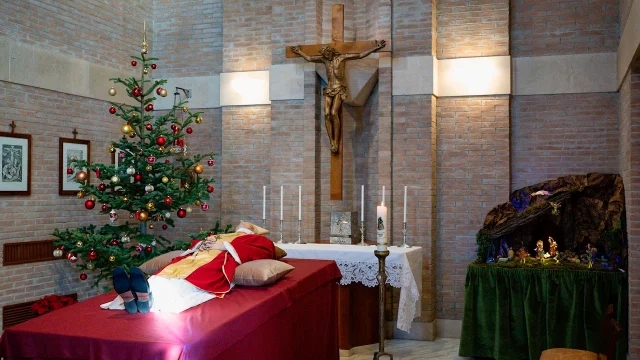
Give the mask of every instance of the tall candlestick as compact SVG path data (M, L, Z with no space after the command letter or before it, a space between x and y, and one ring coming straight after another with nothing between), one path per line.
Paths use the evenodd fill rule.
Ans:
M299 209L298 214L298 220L301 220L301 186L299 186L299 194L298 211Z
M406 224L407 218L407 186L404 186L404 207L403 218L403 222L405 222Z
M262 219L266 219L266 186L263 186L263 206Z
M386 251L388 243L387 238L387 207L383 205L377 207L377 251Z
M361 188L361 221L364 221L364 185L362 185Z
M283 186L281 186L280 197L280 220L283 220Z
M381 205L384 206L385 198L385 186L383 186L382 189L382 201Z

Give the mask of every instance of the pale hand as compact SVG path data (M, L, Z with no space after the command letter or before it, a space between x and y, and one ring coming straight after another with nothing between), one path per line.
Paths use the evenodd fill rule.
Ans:
M300 47L298 46L292 46L291 49L292 52L296 54L300 54Z
M377 46L375 46L379 49L381 49L385 47L386 43L386 41L384 40L379 40L381 41L377 42ZM293 52L293 49L292 50Z

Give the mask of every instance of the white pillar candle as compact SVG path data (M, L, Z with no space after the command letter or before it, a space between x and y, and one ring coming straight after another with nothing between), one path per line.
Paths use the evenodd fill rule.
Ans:
M280 197L280 220L283 220L283 186L281 186Z
M382 189L382 201L381 205L384 206L385 198L385 186L383 186Z
M377 206L377 218L376 216L377 222L377 251L386 251L388 243L387 236L387 207L383 206Z
M361 188L361 222L365 221L364 220L364 185L362 185Z
M301 186L299 186L299 194L298 211L299 209L298 214L298 220L301 220Z
M404 186L404 205L403 218L403 222L407 223L407 186Z
M263 206L262 219L266 219L266 186L263 186Z

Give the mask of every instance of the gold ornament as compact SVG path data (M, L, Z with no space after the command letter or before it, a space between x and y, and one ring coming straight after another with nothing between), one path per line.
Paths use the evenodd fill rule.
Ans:
M149 223L149 229L154 229L155 227L155 225L151 223L150 225Z
M133 129L130 124L127 123L123 125L122 124L121 131L124 134L130 134L133 130Z
M195 120L196 125L197 124L201 124L203 121L202 117L201 116L197 116Z
M111 262L115 262L116 258L115 255L110 255L109 257L109 261Z
M77 194L77 198L81 199L82 198L85 196L85 192L83 191L79 191Z
M185 114L186 113L189 111L188 106L187 108L186 106L182 108L182 110Z
M196 164L193 169L193 171L197 174L202 174L204 170L204 167L200 164Z
M140 212L138 219L143 222L147 221L148 217L148 213L144 210Z
M141 50L141 54L147 54L148 50L147 51L147 46L145 45L143 45Z
M77 247L81 247L83 246L83 242L81 241L77 241L76 245Z
M146 205L147 210L151 211L155 209L155 206L153 202L148 202Z
M149 69L146 67L144 67L143 70L143 74L145 74L145 75L149 73Z
M185 189L189 189L190 188L190 184L189 183L185 183L184 185Z
M136 132L135 131L131 131L133 132L129 133L129 137L132 138L134 138L136 136Z
M164 152L165 150L164 146L159 146L158 149L159 152Z
M129 200L128 195L127 197L126 195L122 197L122 201L124 202L128 202Z
M153 168L152 165L147 165L145 168L146 171L148 172L152 171Z
M111 96L115 96L117 93L116 89L113 87L112 87L108 90L108 94Z
M200 200L196 200L194 203L194 205L198 206L202 205L201 204Z
M76 174L76 179L81 182L86 180L88 176L87 172L81 171Z
M186 209L187 213L191 213L192 212L192 208L191 207L187 207Z
M89 270L94 270L95 268L95 264L91 261L86 264L86 269Z
M166 97L168 93L166 89L162 88L164 89L161 89L160 94L161 97Z
M129 216L130 219L132 219L136 216L132 213L130 213Z
M108 150L110 153L115 153L116 149L113 145L111 145Z
M165 184L169 182L169 178L165 176L163 176L161 180L163 184L164 182Z

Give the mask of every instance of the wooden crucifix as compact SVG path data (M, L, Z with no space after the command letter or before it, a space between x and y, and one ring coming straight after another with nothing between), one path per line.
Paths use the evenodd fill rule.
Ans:
M376 51L384 48L386 44L384 40L375 41L344 42L344 4L335 4L332 8L332 42L328 44L323 44L292 46L286 47L286 57L290 58L299 56L310 62L322 63L326 66L327 86L323 89L325 125L330 142L331 150L330 200L342 200L343 159L342 154L343 102L346 97L347 88L345 70L345 63L350 60L361 59Z

